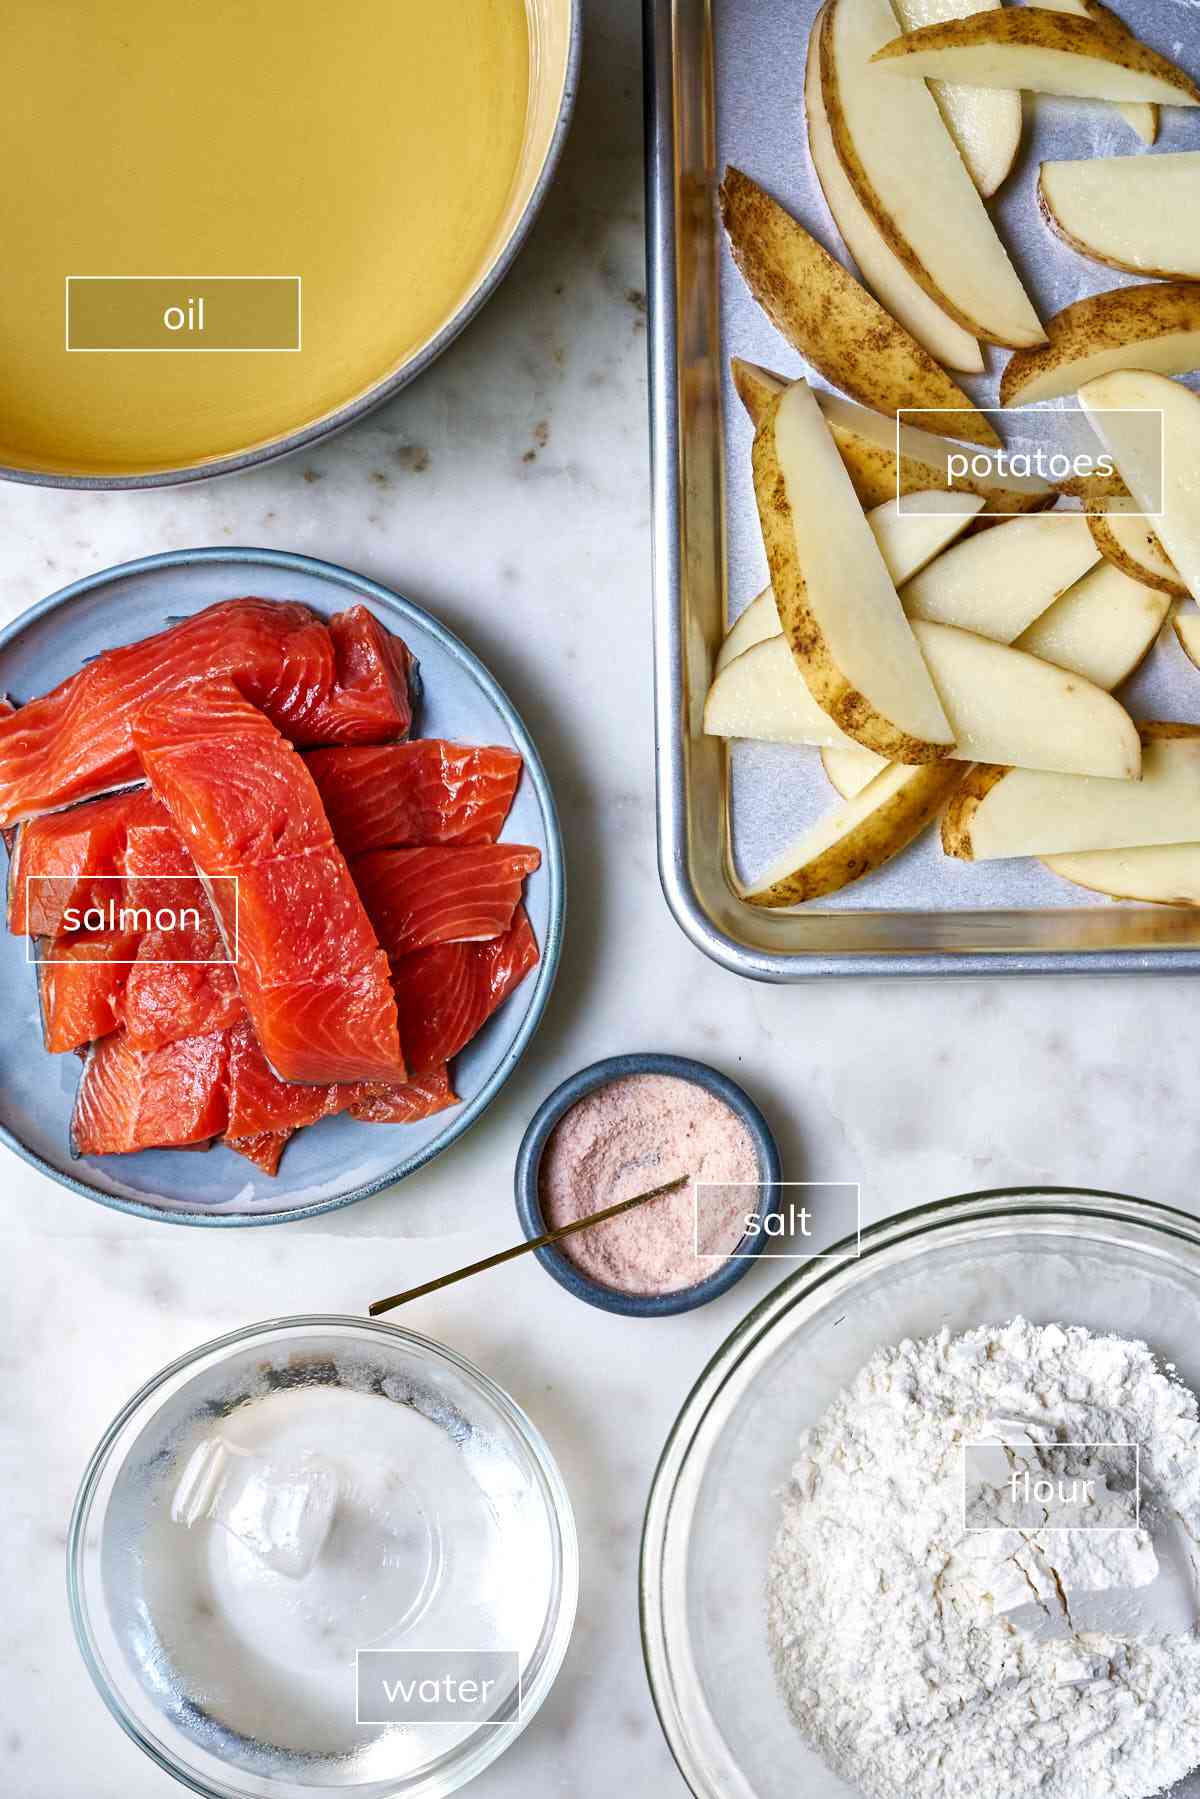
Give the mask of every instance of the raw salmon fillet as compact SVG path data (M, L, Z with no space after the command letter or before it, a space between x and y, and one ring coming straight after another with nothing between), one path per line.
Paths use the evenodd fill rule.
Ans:
M458 1102L444 1066L408 1083L339 1083L324 1087L283 1082L274 1074L259 1045L247 1018L230 1032L229 1089L229 1135L241 1139L279 1131L291 1132L348 1109L356 1118L381 1122L414 1122Z
M20 910L15 923L46 930L39 951L39 981L46 1048L58 1053L77 1048L124 1024L131 1047L147 1049L232 1024L243 1010L235 975L197 871L166 810L144 786L29 822L17 831L13 892L24 893L23 873L33 868L47 878L30 884L31 906ZM53 937L68 903L76 907L116 904L124 916L115 930ZM154 920L170 913L178 922L169 929L155 928Z
M120 1001L138 945L137 933L115 933L97 937L82 936L44 940L39 947L38 983L44 1045L49 1053L68 1053L108 1034L118 1028Z
M388 966L303 761L261 711L229 681L197 683L147 706L133 723L133 740L151 786L165 804L200 873L206 877L226 943L235 947L238 984L261 1047L274 1070L283 1080L325 1084L345 1080L405 1080ZM232 902L229 876L236 877L236 906Z
M352 874L379 941L392 959L440 943L489 940L507 932L521 898L524 878L540 866L541 855L535 847L501 844L469 847L437 847L373 851L354 859Z
M147 790L139 810L129 822L120 858L127 913L146 920L115 1013L132 1047L153 1050L180 1038L228 1028L245 1013L234 968L228 959L221 931L193 862L166 809ZM169 928L162 928L152 921L170 916Z
M63 913L70 907L81 909L121 898L121 885L115 880L131 814L146 804L145 797L122 793L89 802L24 823L17 830L9 867L8 929L15 934L53 936L63 929Z
M460 1102L444 1065L411 1080L403 1086L393 1087L380 1084L360 1083L348 1107L352 1117L365 1122L406 1124L420 1121Z
M509 931L488 943L459 943L438 945L399 959L393 966L403 1048L410 1076L414 1079L444 1065L466 1045L539 960L539 949L524 907L518 907Z
M510 809L523 766L519 753L503 747L477 747L436 739L415 739L410 742L314 750L305 759L318 788L337 843L349 858L373 849L417 845L484 844L496 841Z
M226 1146L252 1162L264 1172L273 1176L277 1173L283 1150L292 1133L288 1131L260 1133L250 1137L236 1138L226 1136L223 1140Z
M224 1031L183 1039L155 1051L134 1050L119 1030L101 1039L89 1052L79 1086L71 1126L72 1151L78 1156L126 1153L152 1147L170 1147L205 1142L224 1131L228 1113L226 1086L229 1039Z
M282 1081L274 1072L263 1053L247 1016L230 1031L228 1131L231 1137L242 1139L282 1131L294 1131L342 1110L339 1085L322 1086Z
M224 601L134 644L107 651L45 695L0 718L0 828L139 779L141 772L131 737L132 720L147 705L196 681L225 676L293 742L306 745L380 742L406 735L411 725L411 658L406 647L359 604L326 623L304 605L253 598Z

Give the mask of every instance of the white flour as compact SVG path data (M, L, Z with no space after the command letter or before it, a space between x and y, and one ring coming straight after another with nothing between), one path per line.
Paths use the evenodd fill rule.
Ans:
M1018 1321L904 1344L878 1352L801 1442L770 1563L769 1634L783 1693L802 1733L834 1769L874 1799L998 1799L1001 1794L1037 1793L1039 1799L1147 1799L1200 1764L1200 1588L1200 1425L1193 1395L1159 1369L1146 1345L1073 1328ZM962 1444L992 1438L1018 1442L1022 1431L1033 1442L1141 1444L1142 1530L964 1532Z

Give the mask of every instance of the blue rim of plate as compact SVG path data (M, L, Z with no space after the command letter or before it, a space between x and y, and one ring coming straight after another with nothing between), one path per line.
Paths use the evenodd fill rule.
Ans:
M557 810L541 757L519 713L485 665L452 631L419 605L379 583L336 564L297 553L244 547L202 547L161 553L115 565L81 579L42 599L0 630L0 653L33 622L108 582L167 568L222 563L281 568L327 580L416 622L470 673L502 716L524 761L524 772L533 787L545 821L549 905L545 940L525 1016L508 1050L482 1087L437 1139L397 1163L393 1169L336 1198L268 1213L226 1213L219 1215L173 1211L108 1193L53 1167L25 1145L1 1122L0 1141L52 1181L108 1208L155 1222L205 1228L269 1226L333 1212L386 1189L416 1172L455 1143L485 1111L512 1073L540 1022L554 984L561 951L565 912L565 857Z

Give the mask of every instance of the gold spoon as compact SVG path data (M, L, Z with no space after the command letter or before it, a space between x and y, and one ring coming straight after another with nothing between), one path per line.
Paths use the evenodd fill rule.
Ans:
M368 1310L370 1316L375 1316L532 1251L552 1244L574 1233L598 1224L624 1213L649 1201L677 1190L690 1182L689 1175L681 1175L658 1187L590 1214L531 1240L525 1240L514 1246L406 1291L371 1303Z

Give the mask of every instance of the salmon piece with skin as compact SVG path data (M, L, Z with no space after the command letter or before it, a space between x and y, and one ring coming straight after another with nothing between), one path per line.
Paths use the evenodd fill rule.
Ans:
M52 936L70 928L64 925L64 911L121 902L123 887L117 876L131 818L137 818L151 801L144 791L104 797L24 824L17 830L9 864L8 929L17 935Z
M523 767L521 755L505 747L464 745L441 739L415 739L405 743L319 749L306 754L306 762L318 788L338 844L349 858L374 849L411 846L484 844L496 842L510 810Z
M541 865L540 850L527 846L498 844L467 847L433 847L375 851L355 858L351 867L354 879L380 943L393 960L438 943L484 941L498 937L508 930L521 899L524 879Z
M289 1131L263 1132L246 1138L234 1138L227 1136L223 1139L226 1146L253 1163L265 1173L272 1176L276 1175L284 1148L293 1133Z
M141 931L135 956L115 1011L132 1047L151 1050L181 1038L231 1027L244 1013L236 976L201 878L167 811L147 790L145 806L129 825L121 861L127 910L151 924Z
M228 1032L218 1032L182 1039L162 1048L148 1051L132 1049L122 1031L116 1031L93 1045L87 1057L77 1093L71 1125L71 1147L76 1156L123 1154L153 1147L180 1147L209 1141L226 1130L227 1116Z
M196 684L143 710L133 725L134 742L152 789L166 806L197 868L209 883L213 907L236 965L239 988L263 1053L282 1080L325 1085L342 1080L405 1080L387 959L380 949L344 858L335 843L315 786L301 758L263 714L226 681Z
M442 1064L398 1087L359 1082L347 1107L352 1117L363 1122L409 1124L423 1120L461 1102L450 1080L448 1069Z
M115 933L93 938L85 936L44 940L41 945L37 973L44 1046L52 1054L70 1053L118 1029L121 1000L139 943L136 933Z
M399 959L392 966L400 1017L400 1034L411 1079L430 1073L459 1053L539 961L538 945L524 907L518 907L509 931L487 943L442 944Z
M229 1091L229 1135L241 1139L282 1131L295 1131L343 1108L338 1102L339 1087L283 1082L268 1063L248 1017L244 1017L230 1032Z
M459 1102L443 1066L408 1083L339 1083L323 1088L279 1081L263 1054L247 1018L231 1031L229 1075L229 1135L242 1140L279 1131L291 1132L348 1109L356 1119L375 1122L412 1123Z
M404 643L386 630L363 605L356 605L326 622L304 605L250 597L219 602L149 638L104 652L50 692L0 717L0 829L141 778L131 726L142 709L194 683L225 677L293 742L304 745L381 742L406 736L411 726L413 661Z

